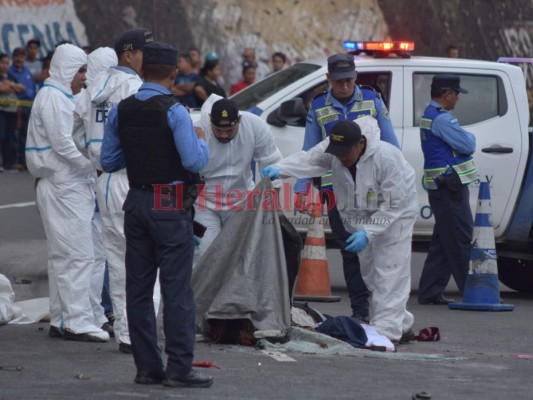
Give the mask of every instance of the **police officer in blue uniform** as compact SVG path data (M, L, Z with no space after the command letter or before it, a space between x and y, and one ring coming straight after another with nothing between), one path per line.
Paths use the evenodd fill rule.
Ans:
M431 85L431 100L424 113L420 123L421 144L424 156L424 185L427 189L429 201L435 220L435 224L428 254L419 283L418 303L423 304L447 304L453 300L444 298L443 293L452 274L459 289L462 294L468 270L473 230L473 220L469 200L468 184L477 180L477 172L472 157L476 144L475 136L461 127L456 119L448 111L454 109L459 97L459 93L469 93L460 86L460 77L456 75L435 75Z
M328 58L328 71L326 75L331 88L326 92L314 98L308 113L306 124L303 150L307 151L329 136L332 127L340 120L354 120L363 116L369 115L377 119L381 134L381 139L394 145L400 147L392 126L386 106L377 92L370 88L362 88L355 84L357 75L353 55L345 54L336 54ZM345 251L346 241L350 235L345 229L332 196L331 170L321 178L320 190L324 192L322 197L325 202L332 202L328 206L328 215L333 233L340 246L343 259L343 268L350 299L353 317L368 323L368 292L361 275L358 257L356 253ZM295 186L297 208L304 210L307 206L307 200L312 180L306 179L299 179Z
M194 204L197 173L206 166L209 158L208 146L203 138L198 138L187 111L169 91L176 79L177 51L168 44L154 42L144 46L142 69L146 80L136 94L123 100L111 111L106 125L100 163L106 172L113 172L126 167L130 188L124 205L125 217L124 229L126 238L126 305L132 348L137 371L134 381L140 384L162 384L170 386L207 387L212 384L212 377L196 372L192 367L195 338L195 308L191 282L193 251L192 204ZM163 365L157 339L156 320L152 297L158 268L159 268L164 317L165 351L168 357L166 371Z

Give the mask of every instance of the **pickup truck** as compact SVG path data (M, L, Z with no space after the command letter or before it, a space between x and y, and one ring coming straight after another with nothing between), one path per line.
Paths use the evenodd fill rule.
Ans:
M430 83L435 74L458 74L462 85L470 93L461 95L457 107L452 112L462 126L476 136L477 146L474 158L481 180L490 182L493 224L497 247L500 280L509 287L521 291L533 291L533 188L532 135L528 127L530 117L524 74L518 66L501 63L475 60L410 56L406 53L382 54L376 52L371 56L354 54L358 84L371 87L379 93L389 109L390 117L405 157L415 169L418 177L419 215L414 229L413 246L414 251L426 251L433 228L434 221L425 189L422 184L423 162L419 133L420 118L430 99ZM286 156L302 149L307 108L314 97L327 89L326 71L327 65L326 59L316 59L298 63L248 87L232 97L241 110L248 110L263 118L270 126L280 151ZM473 215L476 211L479 183L470 185L470 200ZM298 228L298 213L292 209L288 214ZM328 245L335 242L328 239Z

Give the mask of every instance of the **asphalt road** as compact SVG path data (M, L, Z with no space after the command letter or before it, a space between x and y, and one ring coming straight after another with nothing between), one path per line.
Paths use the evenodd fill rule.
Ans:
M416 296L411 296L408 307L415 316L415 331L430 326L438 327L443 338L438 342L416 342L398 347L398 352L387 358L381 353L364 351L348 355L334 354L312 354L310 350L289 351L285 354L295 361L279 361L257 349L237 346L227 346L197 343L195 360L211 361L221 368L208 370L215 378L215 384L209 389L172 389L159 386L146 387L132 383L135 371L132 357L119 352L115 342L100 344L70 342L47 337L47 323L0 326L0 400L39 399L130 399L140 398L161 399L181 398L278 399L410 399L414 392L427 391L435 399L533 399L533 297L503 290L501 296L505 302L515 304L515 311L498 313L488 312L453 311L441 306L421 306L416 303ZM13 284L17 301L47 295L46 267L46 243L36 206L24 204L34 202L32 179L27 173L16 174L0 174L0 271L12 280L23 277L30 280L30 284ZM334 252L328 252L333 289L343 299L337 303L314 303L315 308L332 315L350 315L349 306L343 286L341 268ZM414 258L413 273L416 283L423 254ZM449 295L457 296L451 286Z

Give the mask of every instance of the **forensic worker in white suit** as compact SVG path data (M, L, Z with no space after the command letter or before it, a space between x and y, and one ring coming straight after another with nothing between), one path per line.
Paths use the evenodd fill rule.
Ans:
M195 128L200 128L205 134L210 153L208 165L199 173L205 181L205 189L200 192L195 204L195 215L194 220L206 226L206 231L195 251L195 263L211 244L222 229L225 223L236 211L241 210L246 206L246 194L256 186L253 180L252 161L257 162L259 169L282 160L282 155L275 144L273 136L267 124L259 117L249 112L239 111L237 105L234 101L215 95L211 95L202 106L201 119L195 124Z
M44 83L34 102L30 118L26 148L26 158L29 172L37 178L37 203L47 238L50 305L50 336L81 341L104 342L109 340L109 334L95 324L90 299L90 285L93 272L94 256L91 221L93 217L95 197L92 186L95 180L95 173L90 163L77 149L72 139L74 103L74 95L80 92L86 79L87 56L83 50L69 43L57 47L51 61L50 76Z
M308 151L296 153L276 164L265 168L260 175L275 178L297 177L302 178L320 176L332 169L333 189L340 214L346 229L351 233L346 250L359 253L363 279L371 292L370 323L381 334L397 343L411 336L414 317L406 308L411 285L410 263L412 233L418 210L414 171L398 148L380 140L380 132L376 120L370 117L363 117L353 121L347 120L339 121L333 128L330 136Z
M126 168L110 174L102 171L100 156L105 124L110 110L122 100L136 93L142 84L141 73L144 45L153 42L152 32L144 28L137 28L125 32L115 43L115 50L119 65L112 66L105 71L98 74L88 86L84 96L78 103L75 112L75 130L73 135L78 145L86 149L83 153L87 155L98 175L96 193L103 224L103 233L105 250L109 272L109 288L115 318L114 327L115 338L119 345L119 350L125 353L132 353L125 304L126 299L125 288L125 258L126 244L124 230L124 213L122 208L129 189ZM158 312L160 299L160 289L158 280L154 289L154 307Z

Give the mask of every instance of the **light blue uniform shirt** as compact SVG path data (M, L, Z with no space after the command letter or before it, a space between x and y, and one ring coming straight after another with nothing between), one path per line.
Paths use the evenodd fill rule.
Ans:
M447 112L441 112L433 121L431 127L431 131L438 137L448 144L458 153L466 155L470 155L475 152L476 144L476 139L474 135L461 127L455 117L446 111ZM435 101L431 100L430 104L437 108L442 109L441 105Z
M190 172L198 172L206 166L209 160L209 150L206 142L202 139L197 138L191 119L186 109L181 104L177 103L168 109L168 124L173 133L175 145L180 156L183 167ZM111 111L105 127L100 159L102 167L106 172L115 172L126 167L124 156L119 137L118 120L118 110L115 106ZM145 101L156 95L164 95L173 96L168 90L160 85L152 83L144 83L135 95L136 99Z
M399 142L396 136L385 105L380 98L376 98L374 101L377 114L376 118L380 129L380 139L393 145L400 148ZM317 121L315 110L311 107L307 116L303 148L303 151L307 151L318 144L323 140L321 129ZM352 108L356 100L362 98L362 91L360 87L356 85L353 97L348 103L344 104L340 103L332 94L330 89L326 95L331 99L331 106L344 115L347 115ZM312 179L298 179L293 189L297 193L305 191L307 184L312 182Z

